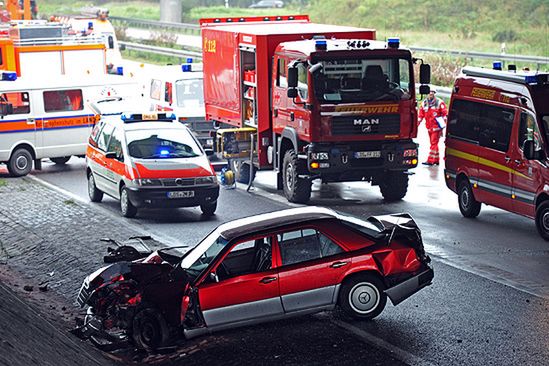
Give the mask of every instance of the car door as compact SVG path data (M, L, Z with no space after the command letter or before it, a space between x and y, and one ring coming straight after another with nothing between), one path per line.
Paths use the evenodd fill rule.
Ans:
M311 227L311 228L296 229L283 232L277 234L278 260L280 264L279 273L280 292L284 311L288 313L330 305L336 302L335 291L343 273L351 266L351 260L343 249L333 240L319 230Z
M250 238L236 242L226 256L215 265L208 275L205 282L198 287L198 293L200 305L206 324L210 328L216 328L244 322L253 322L268 318L281 317L283 313L279 290L277 269L273 265L272 236Z
M114 197L119 198L120 193L119 190L120 183L123 179L125 174L126 168L124 161L125 159L122 146L122 137L123 131L121 127L119 127L114 129L110 139L108 147L106 151L110 153L116 153L116 158L110 158L104 157L105 174L107 182L107 186L108 190L107 193Z
M102 129L97 139L97 148L94 149L90 156L89 163L94 176L96 186L103 192L113 192L113 183L112 177L107 168L108 160L105 156L114 127L112 124L106 124Z

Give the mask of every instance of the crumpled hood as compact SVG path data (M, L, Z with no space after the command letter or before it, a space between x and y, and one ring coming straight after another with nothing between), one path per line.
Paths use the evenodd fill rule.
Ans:
M209 176L213 175L209 161L204 155L196 158L176 159L135 159L134 164L135 170L137 174L136 178L149 178L153 179L172 178L189 178L194 177Z

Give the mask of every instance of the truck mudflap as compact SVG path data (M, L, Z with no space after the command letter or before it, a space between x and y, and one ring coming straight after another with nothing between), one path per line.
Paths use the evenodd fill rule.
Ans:
M397 305L421 289L427 286L431 285L434 274L433 269L427 265L427 269L412 277L402 282L389 288L384 291L386 295L390 298L393 305Z

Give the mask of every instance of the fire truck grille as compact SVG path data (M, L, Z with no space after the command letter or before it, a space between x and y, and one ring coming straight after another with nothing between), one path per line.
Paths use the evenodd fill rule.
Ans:
M350 116L334 117L332 120L332 135L373 135L377 134L386 135L395 135L400 133L400 114L385 114L387 115L363 116Z
M78 295L77 300L78 304L82 307L85 305L86 301L88 298L90 293L89 284L87 281L84 281Z

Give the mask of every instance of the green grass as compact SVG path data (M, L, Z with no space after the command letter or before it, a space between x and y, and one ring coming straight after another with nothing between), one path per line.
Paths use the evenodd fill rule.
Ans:
M4 187L8 185L7 181L3 179L0 179L0 187Z
M238 8L226 8L222 6L217 6L213 7L198 7L191 9L187 17L191 20L197 21L202 18L234 17L257 16L289 15L300 14L297 10L291 8L273 9L260 9Z
M109 15L114 16L143 19L156 20L160 20L160 13L159 4L157 3L142 1L130 1L126 2L108 2L100 5L100 7L109 9ZM40 15L44 18L50 15L67 14L79 14L84 7L88 7L90 3L88 2L79 1L73 2L65 0L49 0L39 4L39 9Z

